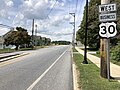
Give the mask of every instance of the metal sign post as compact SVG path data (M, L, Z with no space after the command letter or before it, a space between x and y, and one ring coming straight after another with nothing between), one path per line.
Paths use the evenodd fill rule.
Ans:
M109 41L111 40L107 39L106 41L106 45L107 57L107 75L109 82L110 80L110 52Z

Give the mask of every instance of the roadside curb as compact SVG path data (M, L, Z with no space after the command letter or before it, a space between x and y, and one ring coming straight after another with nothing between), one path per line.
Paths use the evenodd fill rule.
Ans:
M16 58L30 54L28 53L21 53L23 54L18 54L14 56L8 57L0 60L0 63L3 62Z
M72 66L73 68L73 83L74 87L73 85L74 89L75 90L80 90L78 83L78 76L76 68L76 66L73 62Z
M71 49L72 59L72 68L73 80L73 90L80 90L78 82L78 75L76 66L73 59L73 51Z

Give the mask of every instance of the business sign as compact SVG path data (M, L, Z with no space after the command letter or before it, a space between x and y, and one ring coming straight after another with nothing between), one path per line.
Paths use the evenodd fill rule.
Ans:
M105 4L107 5L102 4L104 5L99 5L99 12L102 13L109 12L116 11L116 4Z
M116 21L116 13L111 13L107 14L100 14L99 17L99 21L102 22L112 21Z
M116 25L114 22L110 23L106 22L108 23L101 23L99 26L100 30L99 31L99 35L104 38L108 38L113 37L117 34Z

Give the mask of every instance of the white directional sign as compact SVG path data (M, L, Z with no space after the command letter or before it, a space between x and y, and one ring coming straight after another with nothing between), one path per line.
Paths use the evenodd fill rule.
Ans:
M99 21L102 22L111 21L115 21L116 19L116 13L110 13L108 14L100 14L99 17Z
M117 34L116 25L114 22L110 23L106 22L108 23L101 23L99 26L100 29L99 34L101 37L108 38L113 37Z
M99 5L99 12L102 13L114 11L116 11L116 4L108 4L106 5Z

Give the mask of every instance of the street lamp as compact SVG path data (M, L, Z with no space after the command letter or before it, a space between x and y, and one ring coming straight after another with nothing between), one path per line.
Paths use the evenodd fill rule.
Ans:
M86 21L85 34L85 38L84 47L85 45L84 52L84 59L82 63L84 64L88 64L87 59L87 35L88 23L88 0L86 0Z

